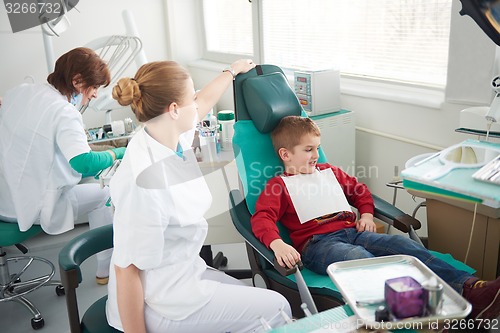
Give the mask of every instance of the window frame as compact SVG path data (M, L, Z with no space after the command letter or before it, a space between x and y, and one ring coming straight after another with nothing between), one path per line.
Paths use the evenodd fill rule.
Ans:
M256 27L256 20L259 21L259 16L255 16L256 10L260 7L257 0L237 0L240 1L250 1L252 8L252 35L254 40L253 45L253 55L234 53L227 53L211 51L208 50L205 29L204 2L203 0L199 1L199 14L201 18L201 25L202 29L201 34L201 38L203 46L203 59L216 62L225 63L231 63L238 59L245 58L252 58L257 64L261 58L256 56L259 52L260 48L260 45L256 45L261 41L260 27ZM258 40L256 42L255 37L258 36Z
M440 86L373 77L340 72L341 84L340 86L342 94L356 96L368 97L376 99L427 107L433 109L440 109L445 101L446 97L447 84ZM254 42L253 44L254 48L253 56L241 54L232 54L210 51L207 50L207 44L204 31L201 31L203 46L203 59L210 61L229 64L238 59L251 57L255 63L261 63L265 56L265 52L263 49L263 42L262 11L261 0L238 0L241 1L249 1L252 6L252 26ZM296 68L288 68L281 66L292 86L293 84L293 74ZM202 26L204 29L205 24L204 19L203 1L200 1L200 15L202 19ZM448 60L448 71L449 69L449 58Z

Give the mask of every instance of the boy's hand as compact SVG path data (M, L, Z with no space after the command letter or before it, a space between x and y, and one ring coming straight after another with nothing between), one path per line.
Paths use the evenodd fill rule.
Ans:
M364 213L356 223L356 228L358 232L368 231L371 232L376 232L376 225L374 221L373 220L373 215L369 213Z
M290 245L285 243L282 239L275 239L270 243L270 247L273 251L275 255L279 265L283 267L292 268L296 265L296 263L300 261L300 255L296 249Z

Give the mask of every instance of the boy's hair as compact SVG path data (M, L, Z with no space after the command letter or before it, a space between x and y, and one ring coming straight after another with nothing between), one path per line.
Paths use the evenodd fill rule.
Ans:
M320 129L310 118L298 116L287 116L282 119L276 127L271 133L271 138L274 149L277 154L280 148L284 148L288 150L293 150L294 147L300 144L300 141L304 135L309 134L320 136Z

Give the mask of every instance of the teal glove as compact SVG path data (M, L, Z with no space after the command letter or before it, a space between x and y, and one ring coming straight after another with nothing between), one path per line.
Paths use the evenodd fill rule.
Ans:
M121 147L117 148L113 148L112 150L114 153L116 157L116 159L122 159L125 153L126 149L125 147Z

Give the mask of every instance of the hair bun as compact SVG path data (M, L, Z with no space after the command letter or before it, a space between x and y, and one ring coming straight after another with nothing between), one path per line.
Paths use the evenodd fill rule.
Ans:
M128 78L121 78L113 88L112 92L112 96L119 104L123 106L127 106L133 104L140 104L141 94L140 88L138 83L134 79Z

